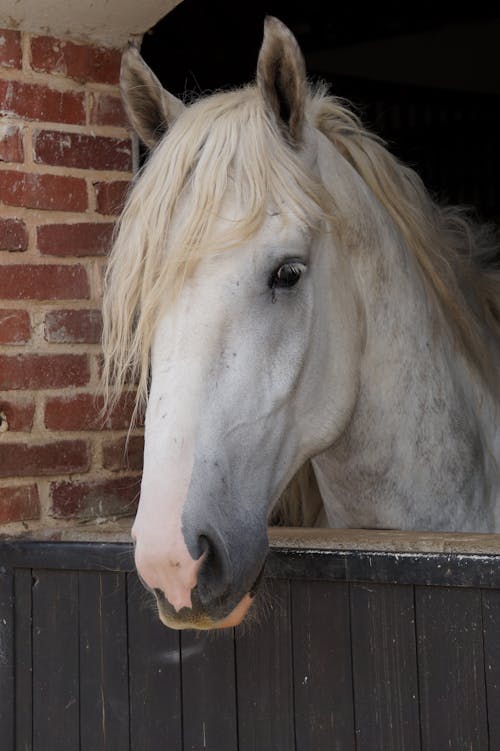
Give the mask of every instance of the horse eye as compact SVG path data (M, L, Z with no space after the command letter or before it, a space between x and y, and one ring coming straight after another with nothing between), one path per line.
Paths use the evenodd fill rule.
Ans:
M279 288L290 288L297 284L302 274L302 268L296 263L288 262L281 265L273 274L270 281L270 285L272 289Z

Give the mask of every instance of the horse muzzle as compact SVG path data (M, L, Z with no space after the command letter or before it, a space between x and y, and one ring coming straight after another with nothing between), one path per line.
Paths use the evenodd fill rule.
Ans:
M200 536L198 551L201 555L196 559L191 559L196 565L196 576L186 575L181 566L172 567L170 554L164 557L164 565L168 570L168 576L143 576L141 569L142 556L136 556L138 574L144 586L155 595L160 619L167 626L177 629L196 629L203 630L229 628L239 625L244 619L253 603L264 569L264 564L267 552L267 541L258 551L254 550L254 556L232 554L226 545L217 545L205 536ZM184 584L174 587L172 576L184 579ZM157 559L155 569L159 571L159 563ZM165 581L165 586L161 586L160 581Z

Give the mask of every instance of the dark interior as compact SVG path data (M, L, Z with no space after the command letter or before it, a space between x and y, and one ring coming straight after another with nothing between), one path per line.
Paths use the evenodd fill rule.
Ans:
M416 169L434 195L443 202L473 206L479 219L500 221L499 181L500 167L497 140L500 129L500 66L498 62L498 41L500 37L500 10L482 1L459 8L459 4L422 2L412 5L393 2L362 4L325 3L321 0L254 0L246 5L223 0L185 0L146 35L142 48L143 56L172 94L189 97L243 84L253 79L265 13L276 15L292 29L304 51L310 78L327 80L332 92L349 100L365 123L386 140L391 151Z

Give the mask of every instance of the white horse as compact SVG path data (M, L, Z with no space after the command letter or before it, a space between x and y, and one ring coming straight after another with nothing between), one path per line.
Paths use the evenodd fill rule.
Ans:
M147 587L156 592L161 620L174 627L220 628L240 622L250 605L267 552L267 524L273 505L299 470L310 458L323 503L318 523L334 527L500 531L499 421L500 277L488 267L494 252L457 210L437 208L414 173L397 162L339 101L307 86L303 57L293 36L278 20L268 17L258 63L256 85L207 97L187 107L166 91L132 47L123 57L122 88L129 119L152 153L129 195L109 263L104 309L104 378L110 394L136 378L139 402L147 403L144 466L140 502L133 529L137 569Z

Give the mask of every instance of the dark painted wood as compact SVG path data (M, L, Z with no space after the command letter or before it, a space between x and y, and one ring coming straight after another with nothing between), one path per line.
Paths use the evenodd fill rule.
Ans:
M357 742L356 751L420 751L418 688L414 614L414 596L412 587L374 584L353 584L350 590L354 702ZM445 747L436 746L434 751Z
M236 656L239 745L239 751L290 751L295 748L294 727L292 656L289 583L284 581L267 582L261 600L256 605L256 612L253 617L254 622L245 623L236 629Z
M297 751L309 751L313 749L326 749L333 751L355 751L355 742L352 689L350 625L348 585L343 583L292 581L291 586L296 745Z
M222 751L238 751L238 741L236 703L234 630L215 632L215 633L187 631L181 632L183 710L185 719L183 729L184 751Z
M482 591L482 599L483 629L484 636L485 678L486 682L489 741L491 750L500 749L500 591Z
M76 572L41 570L34 570L33 595L33 750L39 751L79 751L79 644L78 621L78 576Z
M162 625L157 615L152 596L144 590L135 574L129 574L127 578L128 598L129 670L130 722L130 751L182 751L182 719L179 633Z
M417 553L346 550L272 548L265 566L265 575L270 578L360 582L372 581L378 583L465 587L476 587L500 589L500 555L489 554ZM17 541L0 541L0 559L6 566L20 568L51 568L65 570L111 570L129 572L134 570L133 546L129 543L39 542Z
M125 574L79 571L80 664L80 693L81 751L129 751L128 655Z
M15 689L14 666L14 578L13 571L2 566L0 570L0 744L7 749L14 748L14 703Z
M33 739L33 728L32 724L33 710L32 681L33 677L32 662L32 573L30 569L21 569L15 571L15 621L16 641L15 658L16 690L15 694L16 706L16 740L15 747L16 751L31 751Z
M31 568L65 570L87 570L91 571L110 570L128 572L134 570L133 551L132 543L72 542L56 542L21 540L0 540L0 561L6 565L18 568Z
M266 579L249 621L233 633L209 634L171 631L160 624L151 598L133 574L126 574L131 546L86 543L74 546L18 543L8 548L9 563L20 560L13 579L9 569L0 569L0 749L23 751L202 751L433 751L494 751L500 747L500 591L493 588L500 571L500 556L431 554L362 553L353 551L282 551L271 556L268 575L286 571L291 579ZM434 586L383 583L394 577ZM475 580L488 583L482 591L462 586ZM17 708L13 742L12 700L15 695ZM31 570L31 562L55 566ZM452 580L457 586L439 587L438 582ZM0 560L4 561L5 543L0 542Z
M294 550L285 548L271 550L265 568L266 577L279 578L381 583L394 584L414 584L440 586L500 588L500 555L431 553L379 552L325 550Z
M439 749L470 749L474 751L485 751L489 748L487 722L481 602L481 592L476 590L453 588L430 588L416 587L416 608L421 709L422 751L435 751Z

